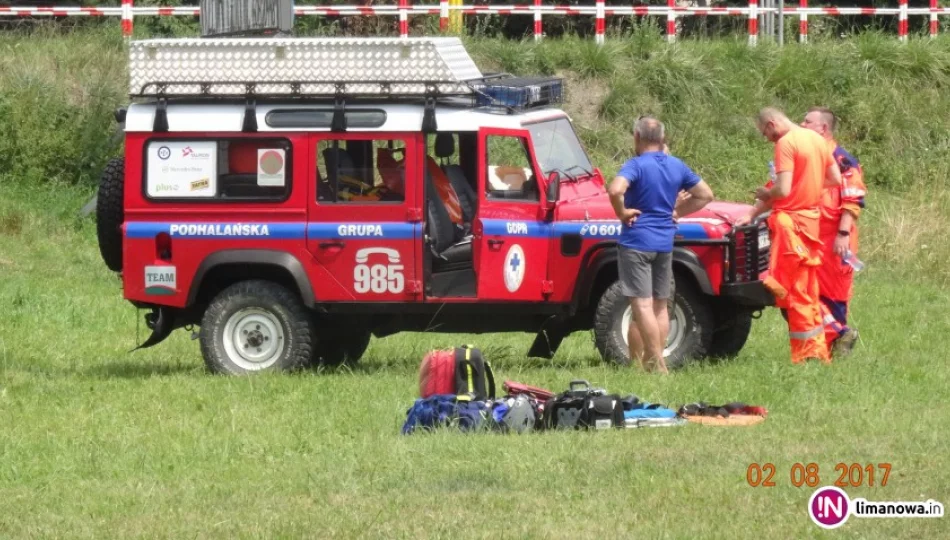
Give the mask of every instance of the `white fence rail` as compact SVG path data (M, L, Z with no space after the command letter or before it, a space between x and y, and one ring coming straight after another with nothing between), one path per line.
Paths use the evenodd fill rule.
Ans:
M295 6L295 16L337 17L342 16L390 16L398 18L401 37L408 37L408 21L411 16L439 15L441 32L449 31L450 19L460 20L460 16L492 14L510 16L532 16L534 21L534 39L539 40L544 36L543 17L554 15L595 18L595 42L604 43L607 16L647 16L665 18L667 39L672 42L677 36L676 20L691 17L733 16L746 18L749 45L755 45L760 33L759 22L764 19L769 34L774 36L776 20L783 21L785 17L799 17L799 41L807 41L809 16L896 16L898 20L898 40L908 40L908 15L929 15L929 36L935 38L939 30L939 16L950 15L950 8L940 8L936 0L930 0L930 8L909 8L906 0L898 0L897 8L844 8L808 7L808 0L800 0L798 7L776 7L776 0L763 0L762 7L757 0L750 0L747 7L682 7L669 0L667 6L607 6L604 0L594 0L593 5L545 5L539 0L534 0L533 5L462 5L456 0L439 0L439 4L412 4L410 0L398 0L393 5L371 5ZM0 18L65 17L79 16L98 17L120 17L123 35L128 38L132 35L135 16L200 16L200 7L136 7L132 0L122 0L121 6L109 7L0 7ZM784 24L778 23L780 43Z

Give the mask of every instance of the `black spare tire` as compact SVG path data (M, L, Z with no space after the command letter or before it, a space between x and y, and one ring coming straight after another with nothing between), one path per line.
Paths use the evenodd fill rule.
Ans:
M102 258L108 268L113 271L118 272L122 270L122 236L121 227L124 220L123 202L124 182L124 158L113 158L108 162L101 175L97 197L96 208L97 234L99 247Z

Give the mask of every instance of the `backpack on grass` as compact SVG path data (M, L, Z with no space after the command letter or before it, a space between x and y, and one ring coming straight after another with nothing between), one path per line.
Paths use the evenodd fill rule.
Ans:
M407 417L402 429L402 434L407 435L419 430L424 431L431 431L441 428L456 428L464 432L475 431L487 426L486 422L491 412L487 403L482 401L474 401L451 394L443 394L417 399L413 405L407 412Z
M471 400L482 401L495 398L495 386L494 375L489 362L483 358L480 350L469 344L450 350L435 350L426 354L420 367L419 380L420 397L425 398L440 394L452 394L462 396L468 396Z

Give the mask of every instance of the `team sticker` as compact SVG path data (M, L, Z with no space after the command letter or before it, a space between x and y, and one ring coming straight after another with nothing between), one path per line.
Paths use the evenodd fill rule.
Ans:
M177 291L176 283L177 279L177 270L175 266L146 266L144 275L145 279L145 293L149 295L174 295Z

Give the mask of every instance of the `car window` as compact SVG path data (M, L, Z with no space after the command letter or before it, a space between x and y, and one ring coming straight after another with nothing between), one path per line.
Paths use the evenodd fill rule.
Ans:
M398 139L358 140L343 140L329 139L320 141L317 146L317 199L320 204L351 203L381 203L404 202L405 168L404 164L406 141Z
M262 201L284 200L289 194L291 189L291 143L285 139L251 139L240 138L212 140L151 140L146 145L145 196L152 200L215 199Z
M527 141L524 137L491 135L486 138L487 177L486 186L486 196L490 199L511 199L516 200L539 201L538 190L527 148Z

